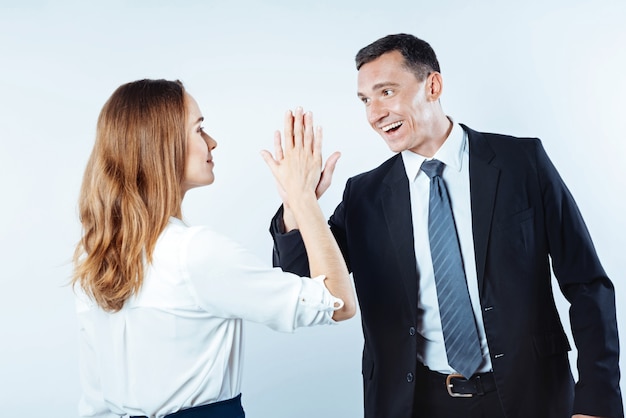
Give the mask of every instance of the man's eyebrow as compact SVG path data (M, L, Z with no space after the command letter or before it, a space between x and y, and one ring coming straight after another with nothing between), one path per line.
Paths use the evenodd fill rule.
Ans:
M399 83L394 82L390 81L384 81L386 82L381 82L376 84L372 86L371 90L376 90L380 89L384 87L398 87ZM367 96L363 93L359 92L357 92L357 96L359 97L363 97Z
M395 82L387 81L385 82L383 82L375 84L372 88L374 90L376 90L385 87L395 87L399 86L399 84Z

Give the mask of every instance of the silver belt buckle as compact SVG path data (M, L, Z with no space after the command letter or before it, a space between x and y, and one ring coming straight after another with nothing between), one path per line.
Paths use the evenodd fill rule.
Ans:
M473 394L468 394L456 393L452 391L454 385L451 381L452 378L460 378L465 379L463 375L459 374L449 374L446 378L446 388L448 392L448 393L451 397L455 397L468 398L473 397Z

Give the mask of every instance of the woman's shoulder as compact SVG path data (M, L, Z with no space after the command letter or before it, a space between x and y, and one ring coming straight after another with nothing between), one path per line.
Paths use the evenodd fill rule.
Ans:
M161 234L157 243L157 247L169 246L168 247L174 246L178 247L184 245L198 235L205 236L211 236L215 234L208 226L201 225L195 226L189 224L179 218L171 217Z
M188 265L211 262L221 264L229 261L233 254L241 253L245 253L246 249L242 245L226 235L206 225L191 225L177 218L171 218L159 239L155 253L164 254L180 254L179 260Z

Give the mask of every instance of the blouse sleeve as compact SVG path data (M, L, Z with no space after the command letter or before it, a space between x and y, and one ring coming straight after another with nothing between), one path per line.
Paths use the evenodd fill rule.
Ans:
M182 263L198 305L215 316L227 318L239 318L267 325L271 328L280 331L291 332L300 327L335 323L332 319L333 312L343 306L343 301L331 295L325 285L323 276L312 279L285 272L278 268L273 268L232 240L205 227L196 227L181 250Z

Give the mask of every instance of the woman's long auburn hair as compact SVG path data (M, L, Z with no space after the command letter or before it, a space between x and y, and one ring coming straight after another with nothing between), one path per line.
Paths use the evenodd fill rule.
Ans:
M181 217L182 189L186 151L186 118L185 91L181 81L153 80L140 80L120 86L107 101L99 116L95 143L85 171L79 199L79 216L82 226L82 237L77 246L73 257L74 265L73 284L78 284L104 311L117 312L122 308L127 299L138 292L143 282L145 266L152 261L152 254L159 236L167 224L170 216Z

